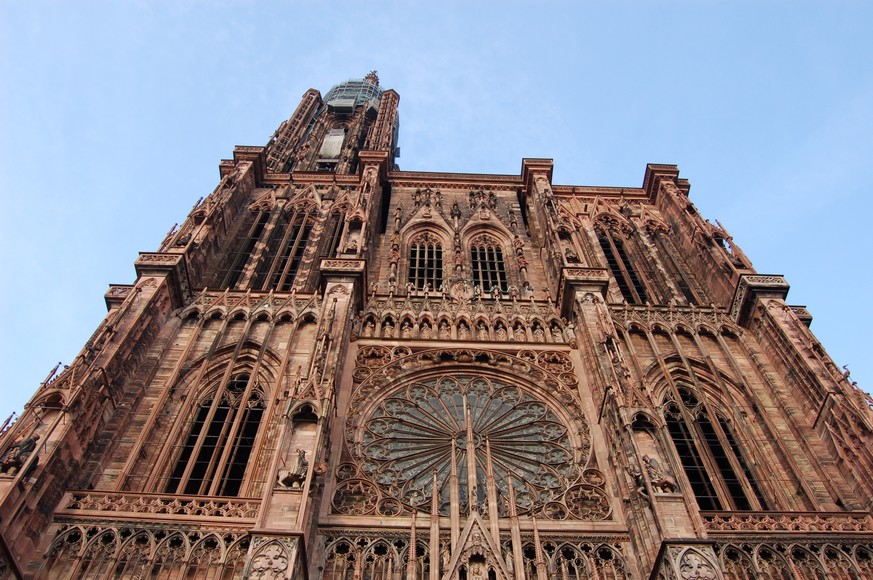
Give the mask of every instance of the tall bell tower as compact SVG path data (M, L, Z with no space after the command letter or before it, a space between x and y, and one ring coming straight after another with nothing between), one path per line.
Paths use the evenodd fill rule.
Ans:
M220 165L220 183L154 251L139 254L134 284L111 286L105 297L108 313L73 363L48 374L19 419L0 434L0 578L239 578L337 580L527 580L599 578L873 578L873 413L870 399L834 363L809 329L812 318L804 307L786 303L789 285L781 275L758 273L727 231L700 217L688 196L690 187L673 165L648 165L640 188L553 184L550 159L523 159L517 176L403 171L397 167L399 95L381 87L375 72L320 93L310 89L264 147L237 147Z

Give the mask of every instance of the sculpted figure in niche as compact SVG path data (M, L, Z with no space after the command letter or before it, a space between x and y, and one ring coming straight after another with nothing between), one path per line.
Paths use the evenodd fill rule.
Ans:
M375 326L372 320L368 319L365 323L362 335L365 337L372 337L374 334Z
M495 330L496 340L503 342L507 341L508 336L507 335L507 331L502 323L498 323Z
M678 487L674 478L661 467L657 459L646 455L643 458L649 478L654 488L658 489L663 493L672 493L677 491Z
M5 473L11 475L16 474L21 468L35 449L37 442L40 438L39 434L23 439L10 446L0 461L0 473Z
M470 335L469 328L465 322L461 322L458 326L458 340L465 340L469 339Z
M477 326L477 338L480 340L488 340L488 333L487 328L484 322L480 321Z
M451 209L450 215L452 218L454 227L457 228L458 226L459 220L461 216L461 212L458 203L454 202Z
M560 327L557 323L553 323L551 327L552 336L555 343L560 343L564 342L563 339L563 333Z
M278 475L279 482L282 486L294 489L302 487L307 474L309 465L307 460L305 451L298 447L295 452L294 464L290 467L280 469Z
M527 341L527 337L524 325L520 322L516 322L513 329L514 331L514 340L518 342L522 342Z
M401 327L401 338L412 338L412 326L408 320L404 320Z
M534 327L533 332L534 342L545 342L545 333L541 325L537 323Z
M574 328L574 324L571 322L565 322L565 326L566 342L573 348L577 348L577 342L575 333Z
M448 323L444 320L439 323L439 339L450 339L450 329Z
M395 328L391 319L387 319L383 326L382 333L382 338L393 338L394 334Z
M430 324L426 321L424 321L421 326L420 331L420 337L423 339L428 339L432 338L432 329Z
M632 478L634 482L635 492L643 496L648 496L642 472L638 466L633 463L626 468L628 473Z
M564 252L565 257L568 263L579 263L580 261L578 255L571 248L567 247Z
M471 568L471 580L485 580L485 574L483 566L479 563L474 563Z

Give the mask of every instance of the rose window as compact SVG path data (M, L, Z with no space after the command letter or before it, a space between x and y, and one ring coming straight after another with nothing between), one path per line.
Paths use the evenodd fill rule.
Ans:
M509 481L513 485L518 512L525 512L559 499L578 472L576 459L588 450L576 449L570 431L550 406L524 389L481 377L457 375L420 381L399 389L365 409L348 431L349 444L361 475L378 486L383 498L391 498L411 508L430 512L435 480L440 514L448 514L453 485L452 471L457 475L457 492L462 511L469 509L471 501L481 513L487 510L488 472L492 473L501 515L508 515Z

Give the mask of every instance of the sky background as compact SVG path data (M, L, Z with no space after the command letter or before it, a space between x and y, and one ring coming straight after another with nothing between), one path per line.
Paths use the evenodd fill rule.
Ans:
M106 313L103 297L109 283L133 283L136 253L156 250L166 232L218 183L218 160L231 157L234 145L263 145L311 86L324 94L335 84L377 69L383 86L400 93L400 167L405 170L519 174L523 157L554 158L554 184L640 187L647 162L676 164L692 184L691 199L705 217L722 222L760 273L785 275L791 286L788 303L807 305L814 317L812 328L838 365L848 364L860 386L870 392L873 373L870 331L873 326L869 178L873 148L873 2L735 2L702 0L667 2L428 2L78 1L0 0L0 374L0 420L21 409L55 363L72 361Z

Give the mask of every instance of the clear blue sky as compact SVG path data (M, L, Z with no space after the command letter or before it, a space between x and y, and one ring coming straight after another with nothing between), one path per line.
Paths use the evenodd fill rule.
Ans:
M552 157L555 184L640 186L646 163L675 163L692 183L691 197L704 216L722 221L761 273L784 274L792 285L788 303L807 305L815 317L812 328L839 365L848 363L861 387L870 392L873 375L870 330L873 325L869 178L873 149L873 12L872 2L739 2L692 0L681 2L480 2L26 1L0 0L0 253L2 326L0 332L0 420L23 405L56 361L71 362L106 312L102 297L109 283L131 283L136 252L154 250L174 223L182 221L195 201L215 188L218 159L230 157L234 145L263 145L311 86L325 93L333 84L377 68L383 85L400 93L402 169L518 174L522 157Z

